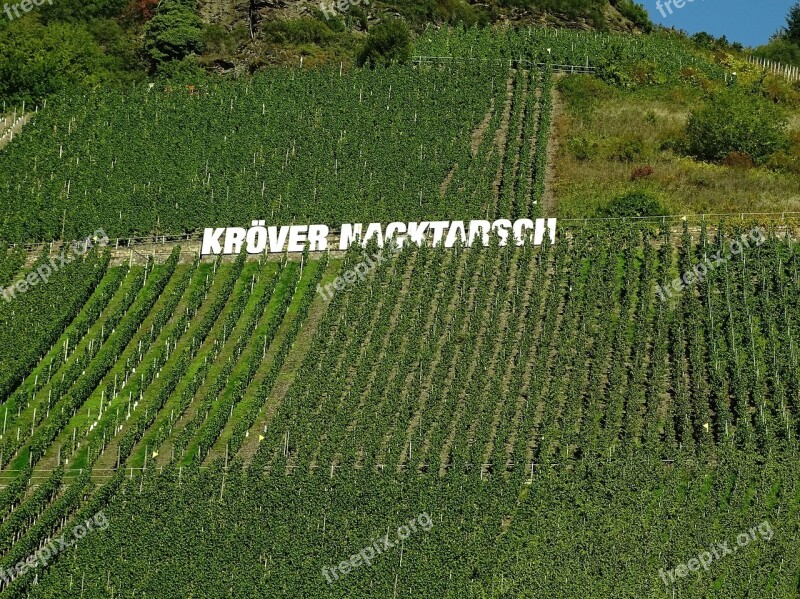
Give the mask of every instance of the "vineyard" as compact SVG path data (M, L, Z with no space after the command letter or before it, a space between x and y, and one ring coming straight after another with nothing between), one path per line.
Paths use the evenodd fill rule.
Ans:
M458 244L454 247L409 243L359 276L351 276L380 251L374 241L342 251L212 258L174 245L164 260L119 252L125 238L187 235L205 227L270 224L550 217L546 193L556 65L590 65L603 79L621 84L650 56L664 56L655 75L669 78L689 64L714 79L726 73L666 34L641 38L535 30L493 32L440 30L417 39L418 65L377 69L286 70L223 83L213 79L53 97L0 154L0 292L61 256L64 264L47 280L0 302L0 595L11 597L797 597L800 593L800 474L797 439L800 434L800 249L796 222L709 221L560 223L554 245ZM757 528L763 535L706 568L666 583L663 576L709 548ZM116 242L81 253L61 239L81 239L101 228ZM386 548L353 570L340 566L384 537ZM108 526L87 533L84 524L100 513ZM77 541L52 556L53 542L66 537ZM424 514L431 525L399 534ZM343 278L329 299L317 291ZM47 241L29 254L19 245ZM31 563L46 548L50 558Z
M685 504L686 513L646 538L649 549L670 538L666 556L650 549L632 556L621 597L658 593L658 571L713 537L769 519L777 539L751 551L741 572L733 561L712 576L686 581L691 593L725 596L755 566L781 597L794 587L800 563L775 560L797 532L796 452L800 421L798 366L798 248L783 231L765 232L764 242L730 256L730 242L750 230L722 223L677 235L645 226L585 226L563 231L555 246L526 247L436 247L407 245L397 257L378 266L371 277L335 294L327 308L314 288L363 259L355 245L344 257L292 260L177 263L178 250L165 264L108 268L107 256L91 254L74 267L96 269L99 282L64 330L21 377L7 379L2 446L4 568L13 567L63 527L104 507L112 525L57 562L41 581L31 572L11 582L9 596L60 596L66 580L91 596L152 594L169 587L167 596L323 593L340 596L371 592L415 596L434 583L437 597L473 593L500 596L513 589L581 588L589 572L547 578L548 563L557 558L574 568L587 543L610 548L599 527L565 539L558 531L590 516L615 531L633 509L642 528L621 535L647 535L668 510ZM331 588L318 571L387 525L427 509L435 523L430 535L410 541L401 568L395 555ZM678 298L663 302L652 289L718 252L728 260ZM201 546L239 548L234 579L226 574L225 555L207 554L200 569L186 569L185 534ZM597 597L609 590L613 564L595 564L601 571L590 583ZM698 510L710 510L709 528L688 532L679 528ZM598 512L590 497L602 491L615 498ZM42 322L42 347L62 322ZM645 512L622 487L642 488ZM566 496L578 489L591 494L574 505ZM65 292L83 298L85 284ZM481 550L488 542L497 547L496 556Z
M493 186L504 185L503 218L540 215L535 206L543 180L532 173L538 147L530 143L540 119L536 92L549 80L546 71L514 71L458 64L449 68L393 69L376 76L366 72L290 71L277 78L262 76L237 84L204 83L196 88L137 89L123 96L106 92L55 99L26 126L24 143L12 145L0 155L0 195L6 217L0 225L0 237L14 243L80 237L101 227L113 238L191 232L215 223L246 224L257 218L274 223L315 222L338 226L343 222L442 219L453 213L467 218L484 218L492 203ZM501 168L506 180L496 181ZM518 171L520 182L512 185Z
M639 37L617 34L604 34L544 28L510 29L499 32L489 29L474 29L463 31L444 28L438 30L431 28L418 41L415 50L420 55L432 57L449 57L479 61L503 61L510 62L581 66L593 68L601 78L623 85L635 83L664 83L681 78L683 69L694 69L713 79L723 79L726 73L724 67L705 56L699 55L686 39L666 32Z
M540 216L550 110L551 65L590 65L603 79L624 85L637 78L648 84L674 80L688 66L717 81L725 78L724 68L691 52L685 44L668 36L628 37L533 29L496 35L479 29L459 33L446 29L421 35L414 50L420 55L458 59L425 61L413 69L386 69L376 73L351 69L281 70L223 84L211 78L180 85L137 86L129 90L66 94L49 99L46 109L30 115L22 143L11 144L0 155L0 203L4 212L0 237L11 244L79 238L101 227L113 238L189 233L214 224L243 225L260 218L272 223L312 222L338 226L344 222L382 222L463 218L512 218ZM499 187L503 196L498 206L493 200ZM641 56L659 56L658 61L647 61Z

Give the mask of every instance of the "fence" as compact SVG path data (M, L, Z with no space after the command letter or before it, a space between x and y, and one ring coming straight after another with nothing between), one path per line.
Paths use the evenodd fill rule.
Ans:
M580 224L605 221L640 222L651 222L664 224L668 222L677 224L683 221L695 222L714 222L724 220L737 220L741 221L762 219L784 223L795 220L800 220L800 212L796 211L778 212L730 213L718 213L658 216L622 217L563 218L558 218L559 224L571 223Z
M757 57L749 56L748 58L748 62L756 65L773 73L773 74L785 77L788 81L793 82L800 81L800 67L784 65L778 62Z
M628 217L613 217L557 218L559 224L591 224L605 221L669 223L678 224L685 220L692 222L713 222L723 220L759 220L786 223L800 220L800 211L786 211L782 212L724 213L711 213L679 215ZM137 253L136 248L141 248L147 246L163 246L185 242L201 242L203 237L203 231L196 231L191 233L176 235L152 235L141 237L118 238L109 243L109 247L119 250L130 250ZM42 243L24 244L9 244L10 248L20 247L29 252L35 252L48 248L52 251L61 244L60 240ZM340 230L331 228L329 234L336 239L340 234Z
M511 67L524 66L541 68L550 67L554 71L568 73L582 73L584 74L593 73L597 70L588 64L588 57L585 65L563 65L531 61L519 58L505 59L473 58L467 57L438 56L415 56L411 59L413 63L419 65L424 62L455 61L474 61L503 64L507 64Z

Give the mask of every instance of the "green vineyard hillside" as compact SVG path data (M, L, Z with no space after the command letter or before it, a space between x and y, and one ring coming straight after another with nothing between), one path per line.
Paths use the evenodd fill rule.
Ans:
M442 30L428 29L415 40L413 63L379 68L276 69L237 79L176 79L114 91L64 92L33 109L20 134L0 152L0 493L0 596L25 598L426 597L715 597L787 598L800 596L800 364L800 228L791 211L757 216L639 215L557 219L555 145L576 141L563 132L566 95L652 94L736 87L727 58L701 53L668 31L642 37L545 30ZM375 240L322 250L204 255L198 242L205 228L319 224L367 223L548 218L557 223L553 243L488 235L488 242L405 243L386 254ZM646 205L651 199L624 157L615 159ZM695 163L718 177L737 167ZM590 110L570 117L590 127Z

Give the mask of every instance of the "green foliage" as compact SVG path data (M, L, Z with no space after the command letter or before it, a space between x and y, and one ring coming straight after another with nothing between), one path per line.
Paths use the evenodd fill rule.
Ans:
M659 84L681 81L681 68L689 64L699 73L710 79L723 80L725 71L720 65L698 55L695 45L684 36L674 32L660 31L640 36L616 34L601 34L543 28L470 29L464 30L430 27L416 40L414 53L426 56L449 56L512 60L521 58L535 62L564 65L586 65L596 68L596 76L607 83L623 86Z
M49 25L42 25L34 19L22 18L12 22L5 28L0 29L0 99L15 103L38 101L67 87L98 85L109 81L113 76L108 67L110 61L84 24L53 23Z
M147 64L141 52L141 43L135 32L124 27L118 19L110 18L88 20L87 28L104 51L108 61L108 67L114 74L115 79L121 83L142 81Z
M491 199L492 167L480 158L490 155L490 139L501 125L499 115L486 135L481 157L471 155L470 140L492 101L501 102L504 91L497 84L497 68L478 63L464 63L448 68L383 68L379 77L371 70L354 68L339 75L339 67L287 72L280 68L222 84L209 75L176 80L196 87L194 94L184 85L160 81L152 90L145 84L119 92L102 89L90 94L76 92L55 98L0 155L0 238L9 241L54 239L60 235L66 209L66 235L76 237L86 228L103 227L110 237L138 236L155 232L186 233L207 226L209 222L232 223L267 217L272 225L299 222L338 224L349 222L442 219L456 212L464 218L480 218ZM439 200L440 187L455 163L461 163L445 203ZM191 58L162 66L163 71L192 64ZM460 186L475 190L469 194L459 192ZM309 98L317 98L310 111Z
M600 209L598 216L619 218L620 217L662 216L668 213L656 197L647 192L639 190L626 193L616 198L606 206Z
M359 66L368 66L373 68L380 65L387 66L393 64L402 64L408 62L411 56L411 40L410 31L406 23L397 19L389 19L371 29L365 44L359 53L356 61Z
M491 19L491 5L478 5L471 3L467 0L403 0L387 2L387 12L398 14L414 28L421 28L431 23L457 25L468 27L476 25L482 26L488 24Z
M787 119L782 110L766 100L759 94L736 87L730 87L713 95L706 104L691 113L686 127L687 141L687 149L690 154L703 160L720 161L733 152L747 153L757 164L762 164L776 151L788 148L790 144L787 134Z
M71 579L87 597L131 596L201 597L390 597L470 597L519 597L538 591L549 597L658 597L677 589L690 597L738 597L741 587L767 589L756 597L794 597L800 558L797 553L798 421L793 411L800 375L791 352L798 323L797 242L738 223L734 231L719 223L675 236L668 227L657 238L647 225L586 223L570 226L553 247L498 246L444 249L411 245L332 297L310 328L301 323L319 305L312 292L328 256L298 279L298 262L263 268L263 263L198 263L196 301L182 301L170 281L156 300L168 267L156 267L125 320L77 382L82 389L92 386L109 350L127 346L108 373L137 355L137 338L146 340L140 361L147 385L139 387L140 369L107 405L92 435L77 434L105 463L38 478L25 499L30 470L3 492L0 567L10 566L102 509L109 525L12 583L7 596L62 597ZM415 532L331 584L324 572L383 535L396 542L398 527L424 511L433 527ZM687 576L666 586L660 574L723 542L737 551L713 562L714 575ZM169 444L183 429L184 415L198 419L187 439L200 458L170 459ZM708 268L669 299L659 299L663 286L701 263ZM375 249L352 246L342 261L342 275ZM156 447L171 461L134 463L125 459ZM280 269L285 291L267 300L259 293L281 288L272 275ZM731 242L745 239L745 257L731 255ZM286 301L304 282L312 295ZM173 352L167 363L153 355L166 346ZM58 439L69 441L73 418ZM155 447L148 432L161 424ZM57 404L49 419L64 422ZM69 404L80 414L95 406ZM277 325L284 311L294 321ZM738 539L756 529L746 546Z
M644 32L649 33L654 29L653 24L645 8L640 4L634 0L612 0L612 4L621 14Z
M436 15L437 19L454 26L461 25L465 27L471 27L477 25L485 26L488 22L488 16L486 12L478 7L472 5L465 0L438 0Z
M336 35L325 22L310 17L300 17L302 18L267 21L262 28L263 33L266 40L273 43L294 45L311 43L324 46L333 41Z
M571 137L568 141L568 146L578 161L587 161L594 158L599 147L599 143L594 139L587 136L579 136L575 137Z
M614 97L617 91L605 82L591 75L567 75L558 81L557 88L562 95L568 109L576 115L587 116L599 102Z
M213 23L206 26L203 33L203 42L206 55L230 56L236 54L240 48L247 44L249 40L249 33L246 27L237 27L231 30L220 24Z
M351 4L348 10L348 14L358 25L360 29L365 30L368 28L368 15L365 9L361 6L355 4Z
M554 12L566 15L573 18L590 16L595 13L602 10L606 4L605 0L500 0L501 6L511 6L523 8Z
M796 151L792 153L788 152L780 151L775 152L768 160L765 164L766 167L777 172L800 175L800 152Z
M787 17L786 36L788 41L800 47L800 2L796 2L790 9Z
M789 65L800 65L800 45L792 42L784 35L776 35L767 44L758 48L754 52L754 56L778 62Z
M78 312L104 274L110 258L106 253L100 254L94 248L84 259L67 250L65 258L69 263L55 272L51 266L49 256L43 253L29 272L22 273L27 281L38 280L37 286L29 286L27 292L16 292L16 297L9 302L5 301L0 302L0 400L5 400L23 379L27 372L53 343ZM32 274L40 268L46 268L53 274L46 283ZM15 283L24 279L21 275L13 279ZM53 256L56 264L61 262Z
M203 49L203 22L192 6L181 0L165 0L160 5L154 17L147 24L145 28L145 51L155 67L171 60L180 60L191 54L199 54Z
M82 21L87 22L97 19L119 18L129 3L129 0L53 0L53 3L45 2L39 10L40 18L44 24L55 22L68 22L73 23Z
M730 42L725 35L718 38L704 31L691 35L691 41L700 48L712 51L741 52L745 49L742 44L737 42Z
M615 160L628 163L638 161L643 158L646 150L644 139L640 136L636 135L629 135L615 141L610 157Z
M157 74L162 80L167 80L173 85L195 85L199 82L207 80L209 76L208 72L201 66L198 57L192 53L180 60L175 60L163 62L158 65Z

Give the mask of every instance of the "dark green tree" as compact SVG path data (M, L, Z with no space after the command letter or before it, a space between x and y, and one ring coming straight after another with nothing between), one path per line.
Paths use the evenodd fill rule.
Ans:
M160 5L155 16L147 25L145 29L145 50L156 68L162 63L174 60L180 60L191 54L199 54L203 49L203 22L192 6L178 0L166 0Z
M789 11L787 18L787 38L793 43L800 46L800 1L798 1Z
M84 24L55 23L44 26L34 19L17 19L0 30L0 99L19 104L22 100L37 101L53 93L74 85L97 85L107 82L111 76L107 67L110 61Z
M370 31L367 41L357 57L357 65L362 66L368 65L373 68L378 65L386 65L394 63L407 63L411 56L411 38L409 28L405 22L396 19L392 19L379 24Z

